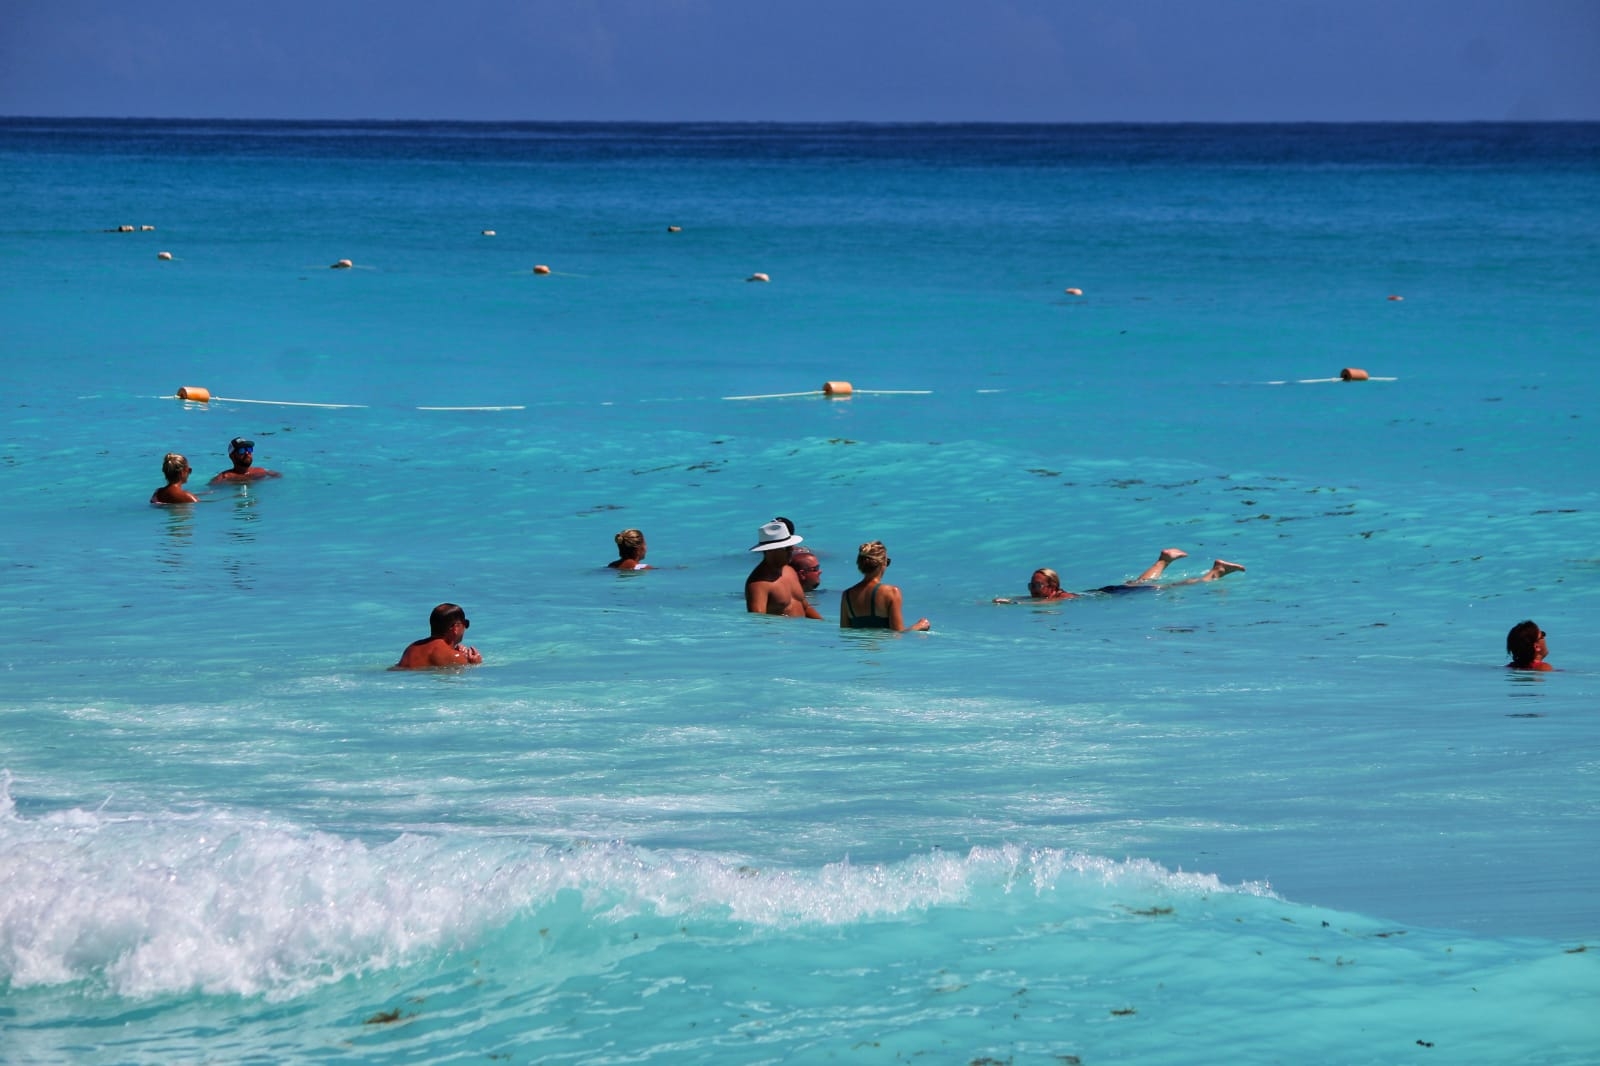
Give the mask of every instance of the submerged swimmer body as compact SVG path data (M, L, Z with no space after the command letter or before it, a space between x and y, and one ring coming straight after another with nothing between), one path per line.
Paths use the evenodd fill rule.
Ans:
M1188 555L1179 548L1167 548L1162 551L1155 562L1136 578L1118 585L1109 585L1090 591L1104 593L1116 593L1202 583L1217 580L1231 573L1245 571L1245 566L1217 558L1206 573L1197 577L1163 583L1156 582L1171 563ZM1033 573L1029 582L1029 596L1019 598L996 597L994 603L1023 603L1076 598L1084 593L1067 592L1061 588L1059 575L1053 569L1041 568Z

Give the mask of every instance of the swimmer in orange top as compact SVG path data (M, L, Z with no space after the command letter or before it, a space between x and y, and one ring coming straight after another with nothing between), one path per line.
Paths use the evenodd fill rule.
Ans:
M480 664L483 658L474 647L463 647L461 643L470 624L461 606L451 603L441 603L429 614L430 636L411 642L392 669L427 669Z
M212 484L231 482L239 482L280 477L280 472L253 466L254 441L243 438L234 438L230 443L228 455L233 465L231 469L220 472L212 480Z
M644 536L639 529L629 529L616 533L615 537L619 558L607 564L611 568L622 570L639 570L653 568L643 562L648 548Z
M1136 578L1122 584L1105 586L1091 591L1109 593L1209 582L1225 576L1230 573L1245 571L1245 566L1223 560L1214 560L1211 569L1201 576L1158 585L1156 581L1173 561L1187 556L1186 552L1177 548L1163 549L1156 561ZM1024 598L996 597L994 603L1036 602L1050 600L1076 598L1081 594L1062 590L1058 573L1050 568L1041 568L1033 573L1029 582L1029 596Z
M1506 638L1506 649L1512 660L1506 667L1512 669L1538 671L1550 671L1554 669L1551 665L1544 661L1547 653L1546 635L1533 620L1525 620L1512 627Z
M163 459L163 474L168 483L154 492L150 500L151 504L177 504L198 502L198 497L186 489L184 485L191 473L191 469L185 457L178 453L168 453Z

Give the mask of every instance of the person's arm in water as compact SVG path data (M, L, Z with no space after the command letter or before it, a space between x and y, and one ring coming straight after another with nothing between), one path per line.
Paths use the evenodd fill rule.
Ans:
M927 618L922 618L910 627L905 626L903 620L902 595L899 587L890 585L882 585L884 597L889 609L890 628L896 631L922 631L930 629L930 624Z
M819 620L823 618L820 612L809 600L805 592L803 584L799 581L798 574L795 574L795 586L797 590L798 601L803 607L803 611L806 618Z

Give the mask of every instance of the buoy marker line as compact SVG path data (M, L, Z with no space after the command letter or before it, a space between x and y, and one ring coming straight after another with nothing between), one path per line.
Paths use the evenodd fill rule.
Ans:
M218 402L325 409L370 409L371 405L258 399L218 396L211 395L208 390L192 387L186 387L177 391L174 398L190 402L201 403ZM510 405L418 405L412 408L419 411L466 412L520 411L528 409L525 404Z
M930 395L933 390L921 389L917 390L855 389L849 381L827 381L820 389L794 392L732 396L725 396L721 398L730 401L742 401L822 396L832 399L847 398L855 394L870 395Z

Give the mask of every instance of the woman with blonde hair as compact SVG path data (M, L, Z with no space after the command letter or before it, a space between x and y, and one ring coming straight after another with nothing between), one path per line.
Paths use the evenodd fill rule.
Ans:
M856 564L863 577L861 581L841 593L840 628L879 628L897 631L928 630L931 623L924 617L909 627L903 624L901 589L881 581L891 561L881 540L860 544Z
M166 484L154 491L150 501L153 504L174 504L198 502L198 497L185 488L185 483L192 472L186 457L179 453L169 453L164 456L162 467Z
M644 536L639 529L627 529L617 533L615 537L619 558L608 564L610 568L621 570L635 570L652 568L643 562L648 548Z

